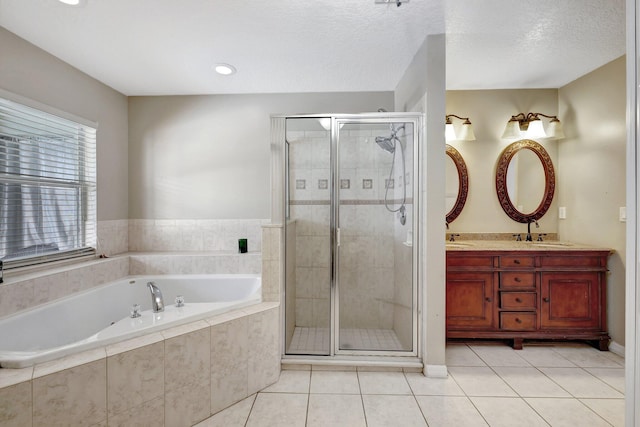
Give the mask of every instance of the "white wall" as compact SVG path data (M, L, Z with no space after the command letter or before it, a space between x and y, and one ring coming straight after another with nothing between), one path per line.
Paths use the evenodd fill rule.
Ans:
M564 128L567 138L559 142L558 189L558 205L567 207L567 220L559 220L559 232L562 239L611 248L615 251L609 258L608 291L608 329L613 341L623 346L625 342L624 312L625 302L625 291L626 223L619 221L619 208L626 205L626 116L625 57L621 57L559 89L559 112L565 124Z
M123 95L4 29L0 27L0 87L5 90L55 108L98 123L97 138L97 180L98 188L97 211L98 221L128 219L128 175L127 166L128 160L127 137L127 98Z
M420 243L420 296L423 302L422 313L422 322L419 326L419 332L423 342L423 360L426 366L425 371L427 375L446 375L446 371L434 367L445 365L445 347L446 343L445 322L445 250L444 246L445 202L445 152L444 129L445 103L445 34L428 36L416 54L396 88L395 95L395 107L397 111L417 111L426 113L426 130L420 150L421 196L420 217L421 236L415 237Z
M381 108L392 110L393 92L373 92L369 93L328 93L237 95L129 97L129 217L133 219L185 219L270 218L270 114L371 112Z
M501 153L512 141L501 140L501 136L510 117L519 113L540 112L549 115L556 115L558 111L558 91L553 88L540 90L506 90L446 91L446 113L470 118L476 137L476 141L450 141L449 143L459 151L467 166L469 178L469 189L467 201L459 217L450 224L450 232L483 233L526 233L526 224L515 222L506 215L501 207L496 193L495 174L497 163ZM539 222L540 227L536 232L557 233L557 196L554 200L549 210ZM554 169L558 172L558 141L539 139L538 141L549 154L554 165ZM548 125L548 120L544 119L544 125ZM455 126L461 123L455 119ZM565 117L560 118L565 124Z

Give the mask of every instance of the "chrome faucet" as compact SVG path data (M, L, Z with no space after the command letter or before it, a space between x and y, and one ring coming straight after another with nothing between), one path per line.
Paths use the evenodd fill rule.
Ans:
M153 312L155 313L164 311L164 305L162 293L160 289L156 286L154 282L148 282L147 285L151 293L152 305Z

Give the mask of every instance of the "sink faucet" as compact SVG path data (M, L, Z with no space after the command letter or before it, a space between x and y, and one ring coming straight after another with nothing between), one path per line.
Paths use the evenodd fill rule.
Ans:
M536 226L536 228L539 228L539 225L536 219L531 218L527 220L527 230L526 241L533 241L530 229L531 227L531 223L534 222Z
M155 313L164 311L164 305L162 293L160 289L156 286L154 282L148 282L147 285L151 293L152 305L153 312Z

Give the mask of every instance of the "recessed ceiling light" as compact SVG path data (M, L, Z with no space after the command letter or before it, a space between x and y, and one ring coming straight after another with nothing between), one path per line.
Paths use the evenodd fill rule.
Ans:
M86 2L86 0L57 0L60 2L67 5L72 6L81 6L85 4Z
M230 75L236 73L236 69L232 65L226 64L220 63L222 64L216 64L214 68L216 72L222 75Z

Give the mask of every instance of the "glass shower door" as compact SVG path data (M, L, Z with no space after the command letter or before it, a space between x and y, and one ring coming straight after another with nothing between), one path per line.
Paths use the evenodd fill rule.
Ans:
M339 123L337 134L338 173L336 186L338 194L336 211L338 239L337 284L337 353L368 352L413 352L415 293L414 289L412 236L413 228L413 183L414 123L397 121L370 120Z
M285 150L286 172L285 207L286 215L285 238L285 348L286 354L317 355L330 355L332 350L330 330L331 322L331 210L331 136L329 130L330 118L287 118L285 126L286 131Z

